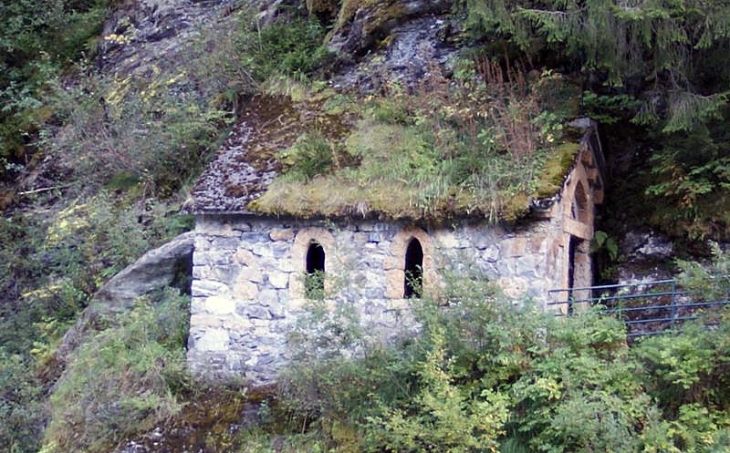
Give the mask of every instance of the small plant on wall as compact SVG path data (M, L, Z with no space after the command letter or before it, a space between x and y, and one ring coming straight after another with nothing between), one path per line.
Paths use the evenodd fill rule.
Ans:
M318 270L311 273L305 273L303 277L305 290L305 296L307 299L318 300L324 300L326 295L325 292L325 272Z

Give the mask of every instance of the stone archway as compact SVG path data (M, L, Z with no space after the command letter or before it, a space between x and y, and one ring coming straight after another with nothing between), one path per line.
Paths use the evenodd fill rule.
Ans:
M386 298L391 299L402 299L415 296L414 293L408 291L406 274L407 270L413 272L416 268L420 268L419 276L421 281L422 293L428 295L435 295L438 284L438 279L435 266L434 247L430 236L422 229L414 226L410 226L401 229L393 238L389 254L384 261L384 265L386 276ZM420 250L420 255L415 246L416 242ZM411 250L409 263L409 246ZM407 269L410 263L411 269Z
M325 228L312 227L300 230L295 237L291 252L294 271L290 277L289 286L291 299L302 299L307 297L305 279L309 275L319 271L325 273L323 288L326 292L332 289L333 280L330 276L336 276L339 270L338 263L334 254L336 248L334 236Z
M423 250L419 240L416 238L411 238L407 247L405 255L404 275L404 298L416 298L421 296L423 283Z

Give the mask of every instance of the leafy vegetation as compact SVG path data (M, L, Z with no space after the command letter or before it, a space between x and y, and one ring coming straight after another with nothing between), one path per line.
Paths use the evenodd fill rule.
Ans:
M290 451L352 451L555 452L613 451L618 453L659 452L715 453L730 448L730 424L726 366L730 313L723 311L714 330L690 325L681 334L649 337L628 347L623 322L588 310L571 318L556 319L527 303L514 305L483 281L456 281L448 290L448 308L423 300L417 311L422 334L387 347L367 341L357 319L346 308L330 309L314 305L307 329L298 331L297 343L302 347L290 375L261 430L240 434L263 452L273 451L270 433L285 434Z
M0 178L11 168L7 165L21 161L26 157L26 147L32 140L32 136L50 116L52 112L46 106L46 97L50 90L50 84L72 60L78 59L82 54L93 55L96 50L96 41L106 14L107 4L106 0L20 0L4 3L0 8L0 48L4 49L0 57L0 102L3 106L0 112Z
M177 393L186 385L183 369L184 341L181 321L187 318L183 299L168 293L162 307L143 304L127 319L104 320L105 329L77 352L53 392L50 413L44 402L62 371L55 357L57 344L103 283L152 247L191 227L191 217L180 215L181 200L218 145L243 97L260 91L264 82L282 75L303 78L327 58L321 44L324 32L315 22L295 17L291 24L278 23L264 30L257 30L250 11L234 9L229 20L181 45L184 58L173 67L163 61L150 65L150 77L133 74L114 76L98 71L91 61L95 44L106 9L105 2L52 2L47 4L30 0L0 6L0 15L8 26L0 30L0 41L8 52L0 57L0 93L5 106L0 116L0 174L21 180L36 172L47 187L18 192L13 213L0 219L0 289L4 293L0 313L0 413L0 451L37 452L44 441L43 451L99 451L170 417L181 409ZM114 35L114 39L130 42L130 36Z
M434 74L423 85L421 91L413 95L407 94L397 85L390 86L383 95L370 98L365 113L346 138L327 142L322 134L315 131L302 135L290 149L280 153L279 157L285 166L285 175L274 182L263 196L252 205L258 211L273 214L293 214L299 216L365 214L375 212L394 218L441 218L456 214L482 215L494 221L498 219L515 220L527 211L529 196L540 195L553 195L562 184L565 171L572 162L565 163L565 154L570 160L577 147L568 145L569 153L556 146L562 139L562 121L575 111L554 109L565 101L569 83L556 74L547 73L528 81L522 72L505 74L497 64L464 61L455 86L449 86L448 80ZM544 169L548 160L551 167L559 167L560 174ZM550 182L540 182L543 175Z
M132 312L116 320L108 320L114 324L84 343L71 359L64 375L51 396L51 419L45 435L43 452L96 452L105 450L133 434L142 433L178 413L180 406L175 395L186 387L187 379L184 352L189 314L187 307L188 300L171 289L155 307L143 299Z
M730 73L723 62L729 39L726 25L730 17L727 5L721 2L704 2L689 0L668 3L638 2L630 4L609 0L596 2L511 0L463 0L457 6L465 14L469 36L495 53L500 51L536 65L560 66L582 78L585 89L582 108L602 125L602 134L620 159L637 156L632 166L618 177L608 201L608 209L618 217L628 208L628 215L608 227L621 231L621 224L638 219L675 237L691 241L707 238L726 238L729 224L724 209L727 191L726 170L727 153L725 127L728 115L727 98L730 87ZM625 202L630 196L636 201L627 206Z

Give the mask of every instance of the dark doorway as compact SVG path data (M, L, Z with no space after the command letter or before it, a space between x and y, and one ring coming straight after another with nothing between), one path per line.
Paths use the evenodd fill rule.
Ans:
M590 270L586 266L587 258L585 248L586 248L585 241L572 235L569 242L568 257L568 310L571 315L576 308L576 303L582 303L587 296L584 290L578 289L582 287L587 287L591 285L591 281L587 279L586 272Z
M325 252L323 248L319 243L312 241L309 246L306 257L306 265L305 290L307 298L316 298L323 295L324 287L325 259Z
M406 251L405 262L405 267L404 298L415 298L421 296L423 277L423 251L420 242L414 238L409 243Z

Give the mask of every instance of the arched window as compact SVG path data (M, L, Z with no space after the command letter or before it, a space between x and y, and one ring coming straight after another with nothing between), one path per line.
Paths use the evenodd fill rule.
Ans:
M420 297L422 291L423 281L423 249L418 239L412 238L409 243L406 251L405 260L404 298L411 298Z
M319 298L323 297L324 288L325 266L325 252L322 246L317 242L312 240L309 245L306 256L305 294L307 298Z
M572 218L579 221L584 222L588 222L588 201L586 193L583 184L580 182L578 182L574 194L574 198L573 202L571 206L571 210Z

